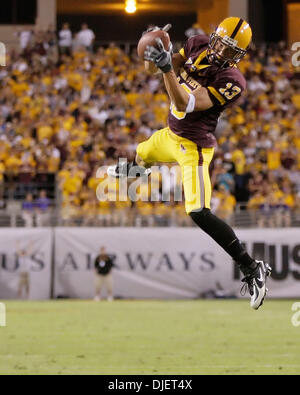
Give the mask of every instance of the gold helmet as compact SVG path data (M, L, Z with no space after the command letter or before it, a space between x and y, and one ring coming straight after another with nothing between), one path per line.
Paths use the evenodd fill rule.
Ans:
M223 20L217 28L215 32L211 34L209 43L208 58L210 62L220 67L232 66L239 62L245 55L252 39L252 30L248 23L244 20L238 17L230 17Z

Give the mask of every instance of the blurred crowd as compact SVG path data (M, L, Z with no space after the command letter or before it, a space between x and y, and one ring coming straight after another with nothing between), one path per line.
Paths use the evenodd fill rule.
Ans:
M191 225L184 211L184 202L175 202L174 193L180 186L180 175L173 175L165 188L170 191L171 201L163 201L161 179L157 176L158 190L157 202L151 203L142 199L136 202L124 201L120 195L116 202L99 202L95 193L101 181L96 174L99 167L115 163L119 157L133 159L138 143L148 138L155 131L165 126L169 107L169 102L160 77L147 74L135 51L125 52L113 43L105 47L96 47L94 34L85 23L75 36L66 23L57 34L52 26L45 32L18 32L20 51L10 52L7 67L0 69L0 184L3 191L4 175L26 173L56 173L59 192L58 204L61 208L60 217L63 224L104 225ZM291 54L284 42L276 44L254 47L239 65L248 82L248 90L237 106L226 111L221 118L216 132L219 146L211 169L213 188L212 211L230 223L235 210L246 210L262 227L291 226L292 212L298 214L300 209L300 72L291 65ZM111 185L107 181L107 194L118 189L118 185ZM144 192L140 186L140 193L146 200L152 190Z

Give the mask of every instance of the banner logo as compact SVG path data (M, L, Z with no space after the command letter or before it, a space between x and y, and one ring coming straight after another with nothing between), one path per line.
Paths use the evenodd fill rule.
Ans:
M295 52L292 57L292 65L295 67L299 67L300 65L300 42L296 42L292 45L291 49L294 53Z
M295 245L286 243L282 244L280 242L269 244L265 242L255 241L251 243L243 243L247 250L254 259L258 260L262 260L268 263L272 268L272 279L276 281L284 281L290 278L300 281L300 244ZM237 264L234 267L234 280L241 280L241 273Z

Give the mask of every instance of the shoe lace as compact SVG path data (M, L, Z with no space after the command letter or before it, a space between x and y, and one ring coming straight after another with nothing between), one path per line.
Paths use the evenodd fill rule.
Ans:
M252 275L246 275L242 280L243 284L240 291L241 296L245 296L248 291L249 291L250 295L253 289L253 282L254 276Z

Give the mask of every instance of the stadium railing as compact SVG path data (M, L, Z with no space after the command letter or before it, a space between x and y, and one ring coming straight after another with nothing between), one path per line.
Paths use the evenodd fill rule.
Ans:
M43 212L33 211L31 213L21 208L20 203L15 202L0 210L0 227L56 227L60 226L81 227L85 226L94 227L117 227L121 226L132 227L191 227L195 226L188 216L185 220L179 219L174 216L158 216L154 215L146 216L141 216L133 208L129 214L124 222L124 217L115 216L113 212L95 216L89 218L79 213L71 216L65 216L61 210L51 206L47 211ZM267 215L258 210L244 210L245 204L239 204L233 214L228 214L223 216L224 220L231 224L234 228L270 228L293 227L300 227L300 211L291 211L287 217L285 212L282 216L279 211L271 215Z

